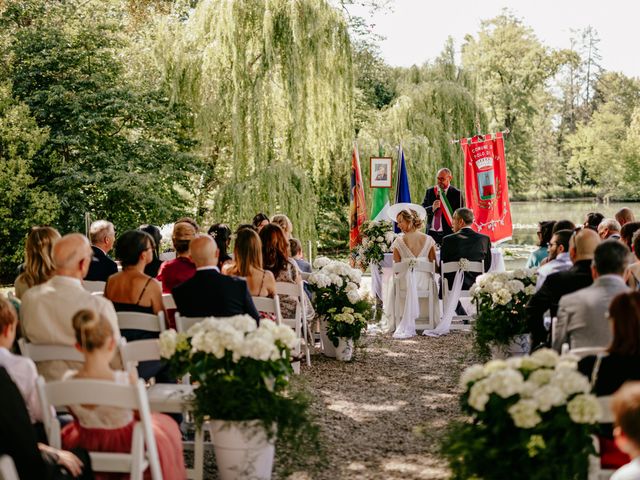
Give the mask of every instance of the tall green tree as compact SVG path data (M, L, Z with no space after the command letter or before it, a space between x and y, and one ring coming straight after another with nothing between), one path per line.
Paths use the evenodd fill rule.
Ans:
M184 124L190 121L178 105L172 105L161 89L139 89L127 80L124 59L121 55L127 44L123 11L117 2L83 1L48 2L43 0L7 1L1 24L12 36L1 56L8 64L7 72L16 98L28 105L39 127L48 129L49 136L32 160L34 179L39 188L58 197L61 204L59 226L64 230L79 230L83 224L85 211L93 216L111 219L119 230L135 227L143 222L164 223L187 211L188 194L199 173L197 160L189 152L193 143Z
M468 35L462 49L463 66L476 78L478 98L488 115L491 129L501 129L508 128L511 132L506 145L507 163L513 191L524 190L529 184L529 176L534 159L533 148L532 123L536 113L536 98L544 87L547 80L553 76L567 59L567 53L550 50L539 41L532 29L510 13L506 12L494 18L481 23L481 29L476 38Z

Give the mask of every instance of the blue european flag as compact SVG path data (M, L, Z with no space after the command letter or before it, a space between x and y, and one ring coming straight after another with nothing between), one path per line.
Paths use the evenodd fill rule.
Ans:
M411 203L411 196L409 186L407 170L402 146L400 146L398 153L398 165L399 165L395 189L395 203ZM394 232L399 234L400 230L394 221Z

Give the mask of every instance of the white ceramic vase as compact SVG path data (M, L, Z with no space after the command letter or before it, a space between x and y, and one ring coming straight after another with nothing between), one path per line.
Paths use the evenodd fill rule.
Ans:
M491 345L491 353L492 359L505 359L514 356L522 356L528 354L531 346L530 343L531 342L529 334L515 335L509 344L505 345Z
M328 337L326 332L327 324L326 320L321 320L320 325L320 331L322 351L324 355L328 357L335 358L336 356L336 348Z
M227 421L213 420L208 423L214 448L219 479L224 480L237 480L249 478L259 480L271 480L275 451L275 437L270 440L261 421Z
M354 347L354 342L352 338L339 337L339 343L335 350L337 360L346 362L351 361L353 355Z

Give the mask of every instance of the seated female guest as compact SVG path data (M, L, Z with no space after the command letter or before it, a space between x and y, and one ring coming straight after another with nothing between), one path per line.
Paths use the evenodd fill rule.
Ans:
M259 233L261 229L265 226L270 223L269 218L268 216L263 213L259 213L254 216L254 217L252 221L252 225L256 230Z
M282 214L277 214L272 217L271 222L281 227L287 242L289 241L292 235L293 231L293 226L291 221L286 215Z
M525 268L533 268L539 266L544 259L547 258L548 252L548 245L551 240L553 228L556 222L554 221L543 221L538 224L537 234L538 240L538 248L530 254Z
M631 263L626 269L624 278L627 284L631 289L636 290L640 290L640 232L636 232L633 236L632 245L632 251L636 262Z
M208 233L215 241L219 251L218 268L222 271L224 266L232 261L232 259L228 252L231 240L231 229L225 224L214 224L209 228Z
M278 225L272 223L264 227L259 234L262 244L263 267L272 273L276 282L284 282L298 284L302 284L302 277L294 260L289 257L289 246L282 230ZM296 300L287 296L280 296L281 311L284 318L295 318ZM303 298L306 315L308 321L314 317L315 313L313 307L305 295Z
M160 245L162 237L160 230L156 225L140 225L139 230L143 231L147 233L153 238L154 242L153 259L145 268L144 273L154 278L157 277L160 267L163 262L159 259L160 251Z
M60 234L56 229L46 226L37 226L32 228L27 238L25 246L25 262L23 272L16 278L14 287L16 297L21 298L25 291L32 287L43 283L50 279L53 275L55 268L52 257L52 248L55 241L60 238Z
M583 358L578 365L579 371L591 379L593 393L599 396L605 396L613 394L628 380L640 380L640 292L631 292L621 294L613 299L609 308L609 317L613 335L611 344L604 353ZM599 437L601 446L601 461L604 468L617 468L628 462L629 458L615 447L612 439L611 428L603 429Z
M134 411L118 408L102 406L70 405L69 409L75 420L63 428L61 434L63 448L83 447L91 451L116 452L127 453L131 451L134 422ZM76 379L94 379L112 381L119 384L126 384L136 381L127 372L111 370L109 364L115 353L116 346L111 325L105 318L91 310L82 310L75 314L72 321L78 349L84 354L85 362L81 370L68 373L65 378L69 381ZM186 472L183 456L181 434L177 424L169 417L162 414L152 413L153 432L156 442L163 478L170 479L186 479Z
M262 247L260 238L256 232L251 229L243 229L237 232L234 249L234 258L233 263L227 265L224 271L225 274L237 276L245 278L251 296L272 297L275 295L275 277L271 271L263 269Z

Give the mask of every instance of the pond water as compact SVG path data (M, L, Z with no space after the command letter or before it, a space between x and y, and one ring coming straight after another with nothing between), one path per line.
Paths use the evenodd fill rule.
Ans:
M499 245L503 248L508 269L524 266L530 252L536 248L537 237L536 233L538 221L546 220L570 220L578 225L583 223L587 212L600 212L606 217L613 217L620 208L628 207L640 217L640 204L636 203L614 202L606 204L582 200L578 201L551 201L511 202L513 227L513 239Z

